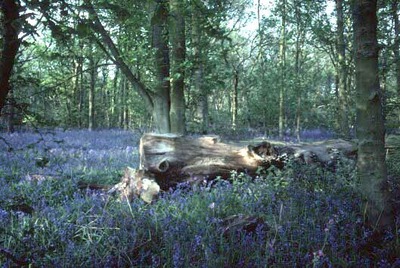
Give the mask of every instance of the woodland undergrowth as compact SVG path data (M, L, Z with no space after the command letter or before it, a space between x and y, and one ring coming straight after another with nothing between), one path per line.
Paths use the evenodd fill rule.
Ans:
M245 174L232 173L232 182L217 180L193 188L183 184L176 189L162 193L158 200L151 205L137 199L130 203L122 202L100 191L79 190L78 185L81 181L103 184L113 184L118 182L125 166L138 167L138 134L128 131L111 130L107 131L54 131L38 133L26 132L0 135L0 262L2 267L30 266L35 267L400 267L400 220L397 214L397 229L386 231L377 237L371 228L365 225L361 199L357 186L354 163L350 160L340 160L334 172L315 165L308 166L290 160L284 170L261 170L256 178L251 178ZM258 225L251 231L239 228L226 230L226 219L237 215L250 216L257 219ZM393 154L388 161L392 189L398 188L396 177L400 177L400 155Z

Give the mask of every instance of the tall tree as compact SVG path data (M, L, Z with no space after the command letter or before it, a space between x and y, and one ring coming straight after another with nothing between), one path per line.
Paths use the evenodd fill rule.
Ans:
M200 131L203 133L207 133L209 127L208 94L207 90L205 86L205 63L206 59L205 54L206 54L204 42L204 38L202 26L201 16L198 16L198 13L201 12L201 8L197 2L193 1L191 8L191 24L192 28L191 32L193 47L193 80L194 90L197 94L198 97L196 103L197 105L195 113L200 122Z
M286 75L286 69L285 71L286 65L286 0L283 0L282 4L281 23L281 31L279 49L279 64L280 78L279 101L279 122L278 126L279 130L279 138L283 138L284 125L285 113L285 104L284 97L285 99Z
M90 0L85 0L85 7L91 16L92 22L89 22L89 26L97 33L101 36L103 48L106 50L107 54L110 58L117 66L137 91L146 105L148 112L153 115L156 131L160 133L166 133L170 132L170 92L169 69L169 53L167 29L168 9L168 1L157 1L154 6L154 9L151 21L152 45L155 51L155 61L156 85L153 91L148 88L132 71L116 45L103 25L93 5Z
M20 7L17 0L4 0L0 2L1 7L1 11L2 31L3 32L2 39L2 44L0 62L0 113L6 102L7 95L10 90L10 80L16 56L20 45L20 41L18 37L19 32L20 28L20 21L19 13Z
M149 113L153 115L154 123L157 132L163 133L167 133L172 131L176 133L184 133L185 125L184 76L185 44L185 26L182 12L184 4L180 1L158 0L152 1L150 6L151 10L150 30L152 43L151 42L154 53L154 79L149 79L155 82L154 86L151 82L145 84L140 80L140 76L132 71L130 66L118 47L114 42L109 33L103 25L95 8L90 0L85 0L85 8L89 12L91 21L87 22L94 32L101 36L101 42L97 42L130 82L132 86L139 94L143 100ZM171 73L174 87L171 92L171 90ZM170 64L170 55L172 58L172 70ZM172 51L170 50L169 41L171 41Z
M98 62L95 58L95 54L92 47L90 49L89 61L90 75L90 80L88 102L88 128L89 130L93 130L95 126L95 94L97 75L97 66Z
M305 38L305 27L301 13L301 2L298 0L294 0L293 2L295 9L296 34L295 51L295 86L297 102L296 113L296 117L295 121L296 121L295 133L298 141L300 141L301 120L302 106L302 96L303 92L302 73L303 53L304 47L303 49Z
M161 0L156 2L152 18L151 17L152 35L152 45L155 51L156 86L155 91L158 93L153 95L153 100L154 105L153 110L153 116L156 122L156 126L161 133L167 133L171 131L170 124L170 65L168 41L168 20L169 12L168 0Z
M381 100L382 100L381 92L379 83L378 64L377 20L377 0L355 0L353 8L354 45L355 57L356 100L357 124L357 137L359 141L358 150L357 170L360 181L360 187L362 192L366 198L366 208L369 222L375 225L382 227L393 223L393 216L389 202L388 193L386 184L387 174L384 149L385 131Z
M77 127L81 127L82 125L82 119L81 114L82 110L83 98L84 87L83 86L83 67L84 57L81 55L77 55L74 62L75 64L75 70L74 93L75 97L74 98L74 104L76 111L75 113L77 117L76 123ZM83 48L83 45L79 47Z
M185 30L184 7L184 2L180 0L170 0L170 27L169 31L171 48L171 75L172 79L171 92L171 106L170 110L171 124L171 132L175 133L184 134L185 132L185 104L184 91L185 85L184 81L185 75L185 67L186 45Z
M337 32L337 58L338 62L337 66L338 84L339 115L339 123L341 134L344 138L349 138L350 134L348 121L347 106L346 98L347 92L347 77L346 54L346 45L344 35L344 25L343 4L343 0L336 0L336 10Z
M398 0L392 0L392 15L394 23L394 35L395 33L394 40L394 45L393 49L395 60L395 66L396 81L397 93L400 98L400 25L399 21L398 8L399 4Z

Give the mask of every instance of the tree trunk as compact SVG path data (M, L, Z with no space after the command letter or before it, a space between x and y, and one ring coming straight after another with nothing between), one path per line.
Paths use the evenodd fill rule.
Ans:
M155 50L155 61L156 79L157 83L153 100L154 107L153 112L153 116L155 123L157 133L167 133L171 132L170 123L170 65L169 58L168 35L167 23L168 17L168 0L164 0L156 3L156 5L151 22L152 28L152 45Z
M97 75L97 61L96 63L94 59L94 55L89 56L90 76L90 85L89 89L88 108L88 128L89 130L93 130L95 126L95 110L94 106L95 102L95 91Z
M279 131L279 138L283 139L284 124L285 112L284 99L286 80L285 82L286 76L285 71L286 59L286 0L283 0L282 7L282 15L281 13L282 18L281 33L280 39L279 60L280 71L281 75L280 80L279 103L279 121L278 125Z
M299 36L296 41L296 60L295 65L296 73L296 77L295 79L297 104L296 109L296 121L295 134L298 142L300 142L301 121L301 115L302 95L302 86L300 74L300 57L301 51Z
M398 4L399 6L398 0L393 0L392 5L392 14L394 22L395 33L394 40L394 46L393 50L395 59L396 66L395 70L397 93L400 98L400 26L398 12Z
M169 103L164 100L169 99L170 95L166 93L168 92L160 92L160 93L154 96L153 99L154 106L153 109L153 121L154 119L156 129L154 130L158 133L169 133L170 131L170 120L169 115L170 107Z
M302 56L304 41L305 34L300 11L300 3L294 1L295 8L296 24L296 37L295 72L295 82L297 103L296 112L296 121L295 134L298 141L300 143L301 120L302 104L303 86L301 75L302 75Z
M126 80L125 79L124 93L123 98L124 96L123 105L123 129L127 130L128 128L129 130L129 120L130 122L129 113L129 107L128 103L129 95L130 90L128 81Z
M171 106L170 110L171 130L172 133L185 134L185 104L184 91L185 85L184 81L185 75L185 65L184 67L186 53L185 34L185 21L182 13L184 6L181 0L170 0L170 29L169 33L171 42L171 55L172 59L171 64L171 75L172 79L171 96Z
M81 116L83 93L83 76L82 78L83 72L83 58L82 56L77 56L76 58L75 67L75 71L74 92L74 97L75 101L74 102L76 106L75 107L76 115L75 113L77 127L80 128L82 124L82 118L81 120L82 114Z
M122 77L120 81L120 86L118 111L118 125L120 128L124 128L125 120L125 116L126 98L126 93L127 87L126 89L127 83L128 83L126 78L124 77Z
M5 104L7 95L10 89L10 80L17 53L20 45L20 41L18 38L18 34L20 29L19 14L19 6L18 1L10 0L3 0L1 4L2 22L2 44L0 62L0 114L1 116L1 111Z
M201 27L201 22L199 16L198 18L197 4L192 4L192 38L194 59L193 63L194 75L194 91L197 97L195 117L199 118L200 124L200 132L204 134L208 133L209 125L209 120L208 109L209 111L208 94L207 89L204 87L205 57L203 49L203 41Z
M385 159L385 151L384 146L385 132L381 102L382 98L380 90L378 71L378 53L377 30L377 0L356 0L354 3L353 15L354 23L354 39L356 80L357 130L357 137L359 141L358 150L357 170L360 181L360 189L367 199L365 204L369 222L377 226L382 227L393 224L393 216L389 202L389 198L386 184L387 174Z
M111 125L113 126L117 126L118 124L118 105L119 93L119 89L118 84L119 86L119 81L121 80L120 75L120 70L117 66L114 76L113 83L112 91L113 90L111 98L112 98L111 103L111 116L112 120Z
M239 75L239 71L236 69L234 69L233 72L233 87L232 106L232 129L236 129L237 125L238 109L238 93Z
M339 111L339 123L341 134L345 138L349 138L350 134L348 120L347 107L347 103L346 99L347 91L346 84L347 86L347 77L346 54L346 48L344 36L344 29L343 6L343 0L336 0L337 20L337 40L338 62L337 66L338 82L338 89Z
M10 89L9 92L8 96L9 96L8 100L8 104L6 107L8 106L7 113L7 132L9 133L13 133L15 130L14 119L16 110L15 107L16 103L13 92L13 89Z

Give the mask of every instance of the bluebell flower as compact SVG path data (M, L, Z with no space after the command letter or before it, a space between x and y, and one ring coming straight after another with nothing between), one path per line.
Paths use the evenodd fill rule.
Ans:
M179 244L177 243L175 243L173 249L173 267L183 267L183 258L181 254L181 249Z
M4 223L8 221L9 217L9 212L6 212L8 211L2 209L1 207L0 210L0 223L4 224Z

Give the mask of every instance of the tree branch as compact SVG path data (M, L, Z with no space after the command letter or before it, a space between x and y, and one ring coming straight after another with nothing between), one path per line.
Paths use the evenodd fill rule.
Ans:
M84 8L88 11L93 20L93 22L89 24L93 31L99 33L102 39L104 44L109 50L110 54L107 54L114 63L119 67L126 77L138 92L143 99L146 105L148 112L152 113L153 108L153 104L152 97L153 93L139 80L137 78L132 72L121 56L120 52L116 46L108 33L102 24L90 0L84 0L85 4Z
M3 25L4 29L2 39L3 37L3 45L1 50L0 67L0 111L4 107L7 95L10 89L10 83L9 81L12 74L12 70L15 62L15 58L17 54L20 44L20 40L18 39L18 35L20 27L18 22L19 16L19 6L17 1L11 0L5 0L1 2L1 11L3 14Z

